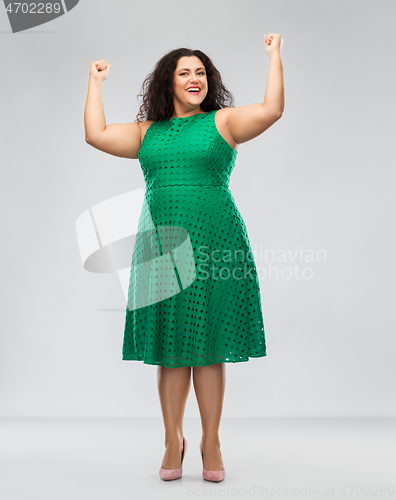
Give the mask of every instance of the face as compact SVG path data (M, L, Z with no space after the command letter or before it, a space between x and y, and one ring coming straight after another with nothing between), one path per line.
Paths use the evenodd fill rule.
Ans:
M208 91L208 86L207 82L206 71L203 64L199 58L195 56L188 57L184 56L179 59L177 65L174 75L173 89L174 95L174 106L176 111L180 114L191 111L196 108L200 109L200 105L206 96ZM187 91L191 87L198 87L200 92Z

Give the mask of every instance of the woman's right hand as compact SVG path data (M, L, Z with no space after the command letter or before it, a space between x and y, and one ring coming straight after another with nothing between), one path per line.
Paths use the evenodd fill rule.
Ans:
M89 72L89 77L92 78L96 79L102 82L108 77L111 64L107 62L105 61L107 60L101 60L99 61L94 61L90 63Z

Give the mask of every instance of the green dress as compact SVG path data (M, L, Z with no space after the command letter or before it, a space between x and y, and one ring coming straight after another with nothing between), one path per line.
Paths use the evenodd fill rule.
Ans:
M266 357L266 345L258 276L245 224L228 187L231 173L234 167L237 153L219 133L215 124L215 110L208 112L153 122L146 131L138 156L146 184L144 201L139 220L131 264L122 354L122 360L139 360L146 364L176 367L207 366L215 363L248 361L250 357Z

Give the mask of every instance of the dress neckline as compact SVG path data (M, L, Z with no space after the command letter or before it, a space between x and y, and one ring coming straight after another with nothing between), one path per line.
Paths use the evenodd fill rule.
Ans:
M210 113L211 112L205 112L201 113L196 113L196 114L185 117L174 117L169 119L169 122L173 120L188 119L192 118L198 115L206 115Z

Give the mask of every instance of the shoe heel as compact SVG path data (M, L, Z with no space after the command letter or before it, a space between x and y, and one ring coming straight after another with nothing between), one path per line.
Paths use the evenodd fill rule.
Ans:
M211 481L214 482L220 482L220 481L224 480L225 476L225 470L216 471L208 470L207 470L203 467L202 473L204 481L205 480ZM204 463L203 462L202 441L202 439L199 446L202 460L202 464Z
M187 442L185 438L183 436L183 448L181 458L181 467L176 469L165 469L161 467L159 471L159 476L160 474L161 479L166 481L171 480L178 479L182 477L183 467L183 461L186 454L187 448Z

